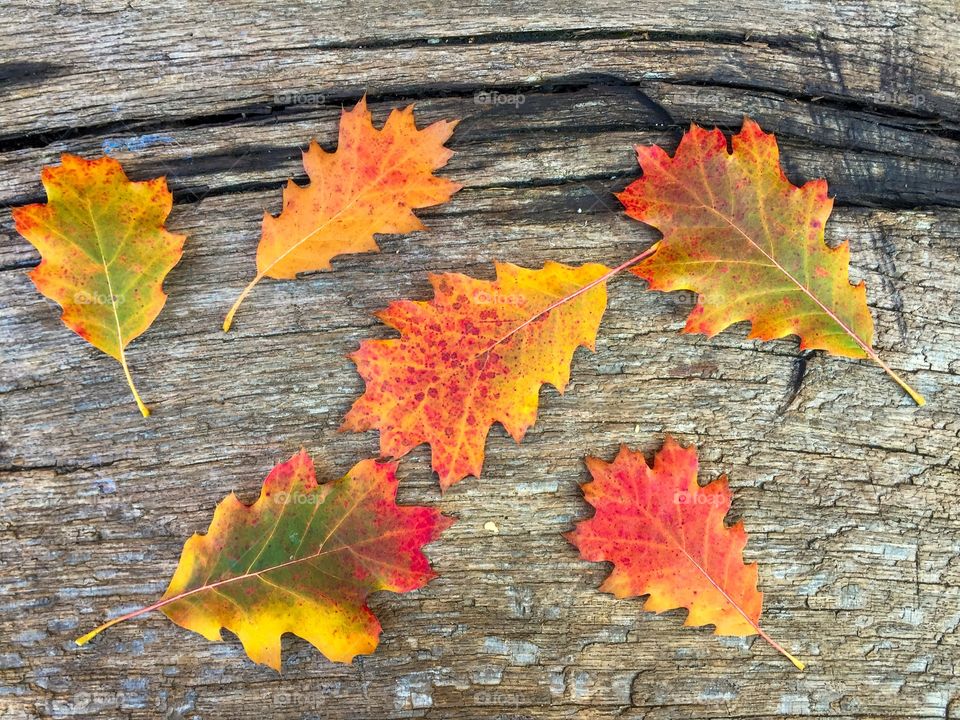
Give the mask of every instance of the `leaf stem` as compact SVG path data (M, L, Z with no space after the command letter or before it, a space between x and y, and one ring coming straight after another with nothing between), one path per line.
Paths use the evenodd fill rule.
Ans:
M222 328L224 332L230 331L234 316L242 302L265 275L259 272L250 283L246 286L232 306L226 316L223 323Z
M751 621L760 636L770 644L775 649L791 661L796 668L801 671L805 670L805 664L800 660L789 652L776 641L767 634L759 625Z
M882 368L901 388L907 392L917 405L923 407L926 403L925 398L920 393L916 391L900 376L881 359L877 353L873 349L861 342L861 346L872 360Z
M139 616L157 609L179 598L177 597L158 601L149 606L144 607L108 621L102 624L93 630L80 637L75 640L76 646L83 646L103 631L116 624Z
M150 410L143 402L136 388L126 360L125 353L121 347L120 356L120 362L124 372L127 382L139 409L143 417L148 417L150 414Z

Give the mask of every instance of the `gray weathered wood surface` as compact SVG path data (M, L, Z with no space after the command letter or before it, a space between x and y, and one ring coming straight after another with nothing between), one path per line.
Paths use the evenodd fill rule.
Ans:
M38 256L0 213L0 465L4 513L0 526L0 717L209 718L765 718L769 717L960 718L960 458L960 180L958 8L954 0L614 3L604 0L459 4L229 2L164 4L139 0L7 0L0 9L0 203L11 206L43 200L38 170L66 151L92 156L109 150L137 180L166 173L177 200L169 226L189 235L183 260L168 277L168 306L128 355L153 417L140 419L116 364L68 332L25 275ZM537 266L545 260L617 262L648 245L656 233L622 216L611 194L637 175L631 144L657 142L671 149L690 120L734 130L745 113L778 135L790 179L828 178L838 201L827 237L852 242L852 277L866 279L881 351L930 401L920 410L874 365L813 354L800 359L794 341L751 343L740 326L711 340L679 334L691 297L650 293L628 276L613 281L596 354L578 351L568 392L543 391L539 421L520 447L494 429L482 480L467 479L441 499L423 447L401 463L401 500L437 504L460 521L427 551L441 577L420 592L373 598L385 630L377 653L347 666L334 666L299 638L286 639L283 675L249 663L235 639L213 645L155 615L116 627L82 650L72 646L76 634L160 595L188 535L206 528L213 505L232 489L249 501L272 465L305 445L329 479L377 451L377 436L335 432L362 383L345 357L363 338L389 335L371 314L394 298L428 296L427 272L455 270L490 278L493 258ZM810 664L801 675L761 640L717 639L706 629L682 628L683 611L654 616L595 590L607 568L582 562L560 534L589 512L579 493L587 453L610 458L621 441L650 453L668 431L700 447L706 479L728 472L735 494L733 513L750 531L747 559L759 562L767 630ZM298 152L312 136L331 148L340 107L367 92L376 118L415 99L419 121L462 117L447 175L467 185L449 204L422 213L430 231L382 240L383 254L339 258L334 272L258 286L227 336L218 329L223 314L251 275L261 213L279 210L282 180L302 177ZM478 103L485 90L515 102Z

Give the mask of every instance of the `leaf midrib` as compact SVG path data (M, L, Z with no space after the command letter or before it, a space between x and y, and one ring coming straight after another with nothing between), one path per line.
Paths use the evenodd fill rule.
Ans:
M121 362L125 364L124 353L124 345L121 325L109 267L102 241L100 230L91 204L87 198L82 198L86 206L89 215L96 240L104 273L106 280L111 303L111 308L114 316L118 345L118 351L120 356Z
M725 216L714 208L703 204L704 208L712 212L724 220L739 233L759 252L772 263L772 265L791 281L829 317L864 350L869 357L874 354L871 347L864 341L849 327L810 290L781 265L773 256L769 254L731 219Z

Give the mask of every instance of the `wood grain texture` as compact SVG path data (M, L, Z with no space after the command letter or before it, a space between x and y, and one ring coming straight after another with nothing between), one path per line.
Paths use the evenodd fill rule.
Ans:
M761 3L482 2L469 8L433 4L147 3L136 0L13 0L0 9L0 204L43 201L38 170L67 150L90 157L108 150L138 180L165 173L177 199L169 229L189 234L183 259L167 279L168 306L127 355L154 416L140 419L115 363L71 335L25 275L39 258L0 213L0 498L0 718L651 718L960 718L960 257L958 10L954 0ZM346 356L364 338L390 336L371 314L396 297L428 298L427 272L460 271L490 279L494 258L538 268L544 261L616 263L647 247L657 233L624 217L612 195L638 174L631 145L656 141L671 151L689 121L735 129L746 113L777 134L791 181L826 176L837 201L827 239L851 241L853 279L866 279L880 353L928 398L918 410L876 366L815 354L798 355L794 340L755 344L739 326L711 340L678 334L693 296L650 293L633 277L615 279L595 354L578 350L566 395L544 390L538 423L518 447L497 427L489 438L483 478L462 481L441 499L423 446L401 463L400 501L435 504L460 520L427 551L441 577L417 593L373 597L384 631L378 652L346 666L332 665L300 639L286 638L283 675L249 663L235 639L213 645L155 616L115 627L84 650L71 643L80 632L161 595L186 537L206 528L214 505L232 489L249 502L269 469L303 445L315 456L319 476L333 478L378 450L376 434L341 434L336 429L363 385ZM734 519L743 518L750 536L745 559L759 562L765 629L809 664L801 675L760 640L717 639L706 629L681 628L682 611L656 617L595 590L609 568L583 562L560 534L589 512L578 490L588 453L611 459L621 441L651 454L667 431L700 447L704 478L730 475ZM467 185L449 204L421 213L429 231L381 240L382 254L337 258L333 272L261 284L246 302L230 335L218 329L225 311L252 274L262 211L278 212L284 178L301 178L300 151L312 137L332 148L339 111L367 91L378 122L395 106L416 100L418 121L462 117L451 145L457 152L444 174Z

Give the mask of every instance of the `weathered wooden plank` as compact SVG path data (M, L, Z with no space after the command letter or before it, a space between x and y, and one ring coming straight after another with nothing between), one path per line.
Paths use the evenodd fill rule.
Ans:
M791 96L830 98L954 121L960 81L956 67L956 38L945 29L958 22L958 9L952 0L900 2L889 0L840 8L829 2L807 2L777 9L762 1L714 8L691 0L667 7L613 4L571 12L570 3L559 3L556 10L519 3L507 10L498 3L480 6L469 21L430 2L373 10L364 5L298 7L277 14L274 4L239 3L232 7L185 3L174 9L128 8L122 3L107 2L101 12L75 12L69 3L30 4L20 12L20 32L1 39L0 50L10 54L8 76L29 77L29 82L8 83L2 133L8 143L46 142L76 128L119 123L218 120L223 115L265 111L293 93L356 94L416 95L425 90L456 89L469 93L486 86L531 86L593 72L614 74L627 81L658 80L766 88Z
M393 7L232 3L144 7L133 1L8 3L18 22L0 36L0 205L42 200L36 173L63 152L113 152L136 178L166 173L177 196L172 229L190 234L184 258L166 284L171 299L153 328L130 349L130 362L155 416L141 420L114 363L71 335L24 275L37 257L0 213L0 528L0 717L600 718L950 718L958 707L960 404L960 306L958 149L955 3L949 1L708 5L686 0L669 5L481 3L469 13L417 1ZM287 641L283 676L250 664L235 641L212 645L153 616L112 630L83 651L70 644L78 632L161 593L187 535L206 528L213 505L232 489L250 500L270 466L305 445L326 478L377 452L377 435L337 433L343 414L363 387L345 355L364 338L389 335L371 313L397 297L426 297L428 271L459 271L490 278L493 258L526 264L623 260L654 240L656 233L622 216L610 194L637 174L629 145L656 141L671 149L689 120L735 128L746 113L779 135L791 179L827 176L839 202L827 238L851 240L853 278L866 280L881 353L928 397L919 410L875 366L814 354L798 357L794 341L755 344L738 327L710 340L678 334L692 297L650 293L629 276L615 279L596 354L578 352L568 393L544 390L539 421L519 447L495 428L482 480L466 479L441 499L423 447L401 463L401 500L436 503L460 521L427 551L442 577L420 592L373 599L385 631L377 653L345 667L331 665L300 639ZM725 640L681 626L682 611L655 617L595 590L607 569L582 562L559 534L588 512L578 490L586 453L610 457L621 441L652 452L667 431L700 446L706 479L727 471L736 495L731 519L743 517L752 536L746 555L760 564L767 630L811 664L799 675L760 640ZM298 148L314 135L332 147L339 107L366 89L381 120L390 106L416 98L421 121L462 116L447 174L468 185L451 203L424 213L429 232L382 239L383 254L339 258L333 272L261 285L246 302L229 336L218 330L222 315L251 274L261 212L279 208L279 184L301 174ZM476 103L477 91L523 95L523 103ZM302 91L320 98L274 98Z
M892 206L960 205L960 180L955 169L960 160L960 141L929 132L927 126L906 120L892 123L874 113L844 111L744 91L659 84L655 90L602 84L565 93L533 93L467 98L428 99L417 103L421 125L443 117L462 120L450 146L460 153L452 170L470 187L596 182L599 201L611 207L617 204L608 194L638 172L631 146L657 142L672 151L684 127L692 121L736 130L745 114L779 135L787 171L798 179L827 176L839 203ZM340 104L303 107L303 112L277 114L224 125L184 128L143 134L135 130L93 133L80 139L58 141L41 148L25 148L0 155L0 170L7 180L0 194L0 203L14 205L43 200L37 172L41 165L58 163L62 151L92 156L106 152L121 160L134 177L165 176L179 201L255 188L280 187L290 175L303 180L300 150L312 136L334 148ZM372 103L377 122L381 122L395 103Z
M0 296L9 304L2 321L5 500L17 519L4 527L3 562L19 570L5 579L12 622L3 645L26 713L150 717L180 706L184 715L244 717L253 698L268 697L277 713L330 717L409 716L465 717L610 715L666 717L797 714L891 717L935 716L946 708L955 655L957 522L958 342L956 275L937 271L954 263L958 213L839 209L830 236L851 238L855 276L868 280L884 354L928 395L929 409L917 411L875 367L815 356L797 398L784 413L777 409L789 393L796 352L788 341L758 345L731 331L711 341L677 334L688 299L642 292L642 284L623 277L614 284L597 354L578 353L573 386L564 397L545 391L540 421L521 447L494 431L484 478L458 484L441 503L461 520L429 553L444 577L419 593L376 599L386 630L378 653L347 669L329 665L301 641L290 641L282 679L246 663L236 642L220 647L182 633L158 618L112 632L84 652L69 649L75 631L160 593L186 535L205 527L213 504L232 488L248 499L271 464L305 443L329 477L376 451L375 435L338 435L335 427L361 386L343 355L365 337L383 334L369 314L395 296L424 296L426 270L465 269L489 277L488 259L498 256L538 264L545 259L614 261L652 238L652 233L611 213L578 214L565 188L464 190L453 203L428 214L431 232L384 242L384 254L343 258L335 272L257 288L230 336L217 330L220 316L249 272L258 221L243 209L275 193L229 195L182 206L176 229L192 234L185 259L170 278L170 305L130 356L155 417L140 421L112 362L64 334L53 308L35 295L21 271L0 272ZM769 629L813 664L797 676L762 644L723 641L679 627L681 613L658 619L595 592L604 568L582 564L558 534L586 512L576 488L587 452L609 456L621 440L651 451L667 430L703 446L706 477L729 471L737 494L734 509L754 534L747 554L761 563ZM403 464L403 500L440 501L422 448Z

